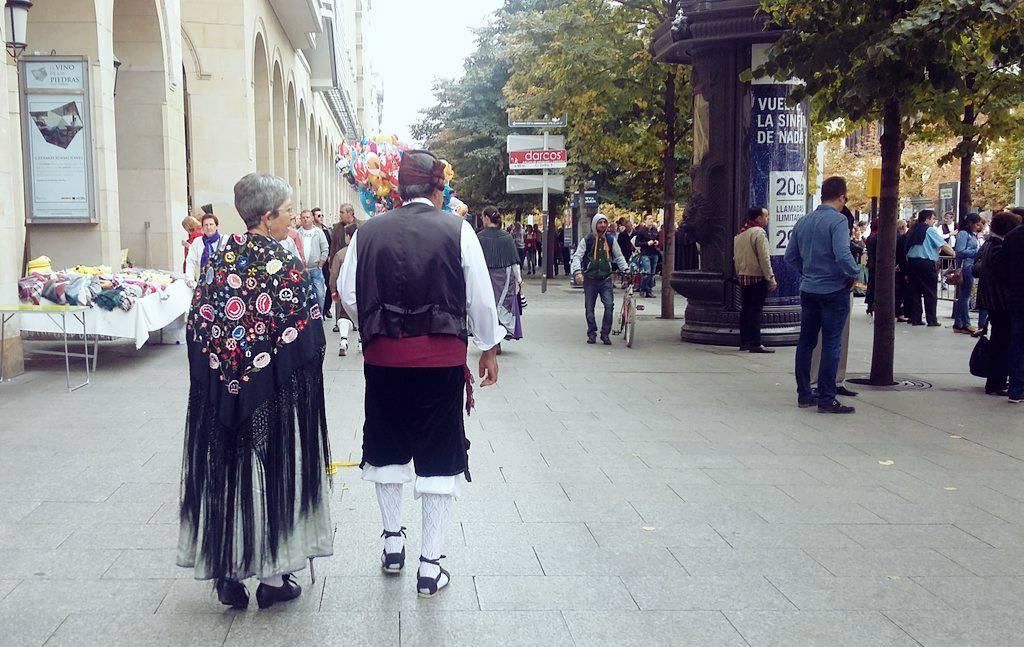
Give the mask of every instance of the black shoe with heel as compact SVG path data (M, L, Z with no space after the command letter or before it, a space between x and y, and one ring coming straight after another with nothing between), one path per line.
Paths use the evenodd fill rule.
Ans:
M257 589L256 594L257 603L260 609L265 609L270 607L279 602L284 602L296 599L301 595L302 590L289 573L283 576L283 585L279 587L274 587L261 583Z
M249 595L243 583L221 578L217 580L215 587L220 603L237 610L243 610L248 607L249 599Z
M436 577L426 577L422 576L417 573L417 592L419 597L424 598L430 598L436 595L450 584L451 579L450 574L447 570L440 566L440 560L446 558L445 554L434 560L432 560L420 555L420 562L432 564L439 567L440 571ZM442 586L441 581L442 577L446 578L446 582Z
M382 569L385 573L393 575L400 573L404 566L406 558L406 552L404 544L400 553L388 553L385 548L382 552L381 564L382 562ZM384 531L381 536L383 539L399 537L406 538L406 528L402 527L400 531L394 532Z

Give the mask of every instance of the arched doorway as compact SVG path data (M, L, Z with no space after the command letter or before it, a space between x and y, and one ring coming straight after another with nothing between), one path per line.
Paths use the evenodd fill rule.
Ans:
M274 169L272 159L272 129L265 127L272 119L270 85L267 52L262 34L257 33L256 38L253 59L253 79L252 83L254 107L254 130L256 171L264 173L272 173Z
M286 105L284 95L284 83L280 63L275 61L273 75L272 98L273 122L273 129L274 173L282 178L288 178L288 145L287 134L288 126L286 118Z
M113 55L119 63L113 95L116 147L118 202L121 247L128 250L129 258L139 266L169 269L179 265L180 254L177 244L180 218L185 215L187 202L187 182L184 103L182 93L169 83L163 18L155 0L115 0L113 4L112 35Z
M300 199L297 203L300 208L304 208L311 198L312 187L310 177L309 154L309 123L307 117L305 99L298 99L298 113L297 117L299 130L297 139L299 175L299 193Z

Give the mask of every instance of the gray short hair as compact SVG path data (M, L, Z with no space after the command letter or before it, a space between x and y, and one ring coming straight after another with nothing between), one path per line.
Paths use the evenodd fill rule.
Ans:
M436 189L435 185L427 184L416 184L412 185L400 185L398 190L403 201L409 201L418 198L430 198Z
M263 215L268 212L275 212L292 194L292 188L287 181L280 177L268 174L250 173L239 180L234 187L234 201L235 207L247 228L252 228L258 225Z

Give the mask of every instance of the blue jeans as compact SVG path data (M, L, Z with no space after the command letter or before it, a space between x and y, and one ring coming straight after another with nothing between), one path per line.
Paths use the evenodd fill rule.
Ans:
M655 285L655 279L654 272L656 268L656 256L640 255L638 262L638 270L645 275L639 288L642 293L648 293L653 292Z
M801 330L796 352L795 371L799 399L803 402L811 402L812 394L810 371L813 353L820 333L822 338L822 347L819 373L817 377L818 405L830 405L836 397L836 377L840 361L843 330L850 311L850 302L849 290L844 289L830 294L813 294L801 291Z
M612 280L608 277L604 279L584 279L585 312L588 329L587 330L588 337L596 335L597 327L595 311L596 302L599 296L604 309L601 329L601 337L609 336L612 327L614 306L614 292Z
M317 298L316 303L322 308L325 301L326 293L326 283L322 269L313 267L307 269L307 274Z
M1010 343L1008 356L1009 394L1010 399L1024 399L1024 311L1015 311L1010 314Z
M962 266L963 284L958 288L957 297L953 307L954 325L957 328L966 328L971 326L970 305L970 299L973 289L974 280L973 273L973 264L966 263Z

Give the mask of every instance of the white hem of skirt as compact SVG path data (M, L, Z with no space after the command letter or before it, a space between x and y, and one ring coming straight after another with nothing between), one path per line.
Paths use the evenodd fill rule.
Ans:
M452 476L417 477L412 461L405 464L397 464L381 466L374 466L367 463L363 466L361 479L365 481L384 484L403 484L415 482L414 489L416 499L420 498L424 494L446 495L460 497L461 486L465 481L464 473Z

